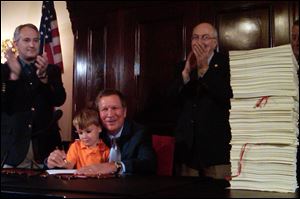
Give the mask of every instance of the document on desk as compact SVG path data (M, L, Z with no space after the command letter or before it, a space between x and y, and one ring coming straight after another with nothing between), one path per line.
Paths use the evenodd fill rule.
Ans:
M60 174L74 174L76 171L76 169L51 169L46 171L49 175Z

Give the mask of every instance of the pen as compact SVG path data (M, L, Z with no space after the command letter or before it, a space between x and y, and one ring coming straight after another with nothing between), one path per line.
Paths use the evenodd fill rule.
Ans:
M66 165L68 162L64 156L63 160L65 163ZM65 151L64 149L64 145L61 145L62 150ZM57 148L55 149L60 150L58 146L55 147Z
M64 157L63 160L65 163L66 165L68 162L68 160L67 162L66 157ZM65 153L65 149L63 144L62 147L62 149Z

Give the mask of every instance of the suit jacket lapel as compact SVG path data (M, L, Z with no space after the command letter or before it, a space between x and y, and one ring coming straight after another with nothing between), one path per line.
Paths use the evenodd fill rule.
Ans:
M117 143L118 145L122 150L124 143L126 143L129 138L130 140L131 134L130 125L127 119L125 119L124 124L124 125L120 138L117 139Z
M100 132L100 137L106 145L110 148L111 146L111 141L106 130L102 130L104 131L101 133Z
M219 61L220 63L219 58L219 53L218 52L214 52L214 54L209 64L209 68L211 68L218 67Z

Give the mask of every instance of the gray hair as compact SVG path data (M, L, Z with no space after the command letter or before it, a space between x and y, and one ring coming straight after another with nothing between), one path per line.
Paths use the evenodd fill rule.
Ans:
M36 31L38 34L39 36L39 31L37 27L33 24L29 23L25 24L24 24L17 26L19 27L16 27L14 34L13 40L16 41L18 41L20 38L20 33L23 28L27 27L32 29Z

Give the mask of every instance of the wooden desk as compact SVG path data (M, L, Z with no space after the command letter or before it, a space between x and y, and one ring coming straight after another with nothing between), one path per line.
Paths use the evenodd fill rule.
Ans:
M12 174L1 174L1 197L25 197L23 196L56 198L71 197L82 197L97 198L102 197L106 198L111 197L130 197L147 198L151 197L160 198L182 198L193 197L197 198L204 197L233 198L238 197L251 197L286 198L297 198L299 193L281 193L225 189L226 183L223 181L213 180L208 178L186 177L174 177L152 176L139 176L129 175L116 178L112 178L98 179L94 178L80 179L72 179L68 180L64 179L59 179L54 176L49 176L45 178L38 176L40 175L31 176Z

